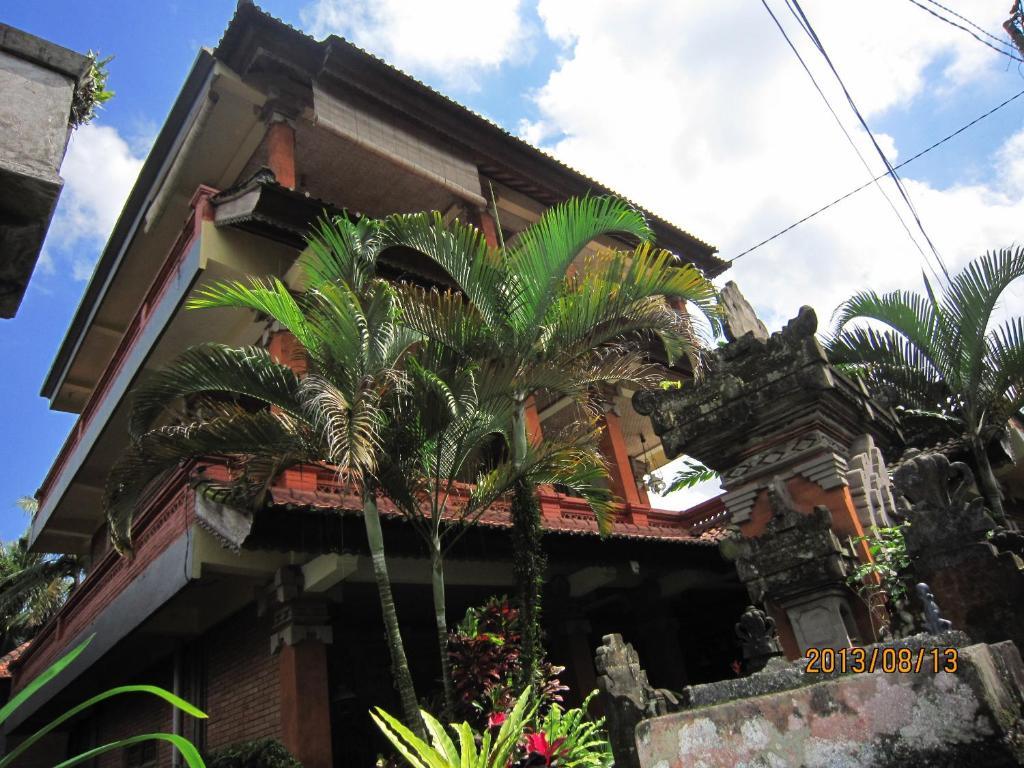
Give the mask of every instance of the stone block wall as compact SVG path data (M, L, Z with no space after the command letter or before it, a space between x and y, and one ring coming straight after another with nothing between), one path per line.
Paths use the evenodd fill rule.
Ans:
M976 645L960 648L956 673L927 668L902 674L879 671L821 680L787 664L732 683L724 701L643 720L636 728L637 764L643 768L734 768L738 766L829 768L901 768L905 766L1024 766L1024 728L1021 717L1024 700L1024 666L1013 642L990 645ZM774 684L784 690L755 695Z

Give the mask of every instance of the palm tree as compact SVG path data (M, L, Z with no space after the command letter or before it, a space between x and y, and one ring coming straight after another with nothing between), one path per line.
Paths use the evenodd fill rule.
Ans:
M288 466L319 463L337 468L339 477L361 492L363 517L391 655L393 677L409 727L419 727L418 704L401 637L385 555L379 509L377 472L385 418L381 404L402 381L401 362L419 337L400 323L397 290L374 273L382 245L376 221L339 218L319 224L299 262L306 288L296 296L278 279L220 283L200 290L189 301L189 308L232 307L254 310L293 334L308 356L309 371L299 376L290 366L274 361L265 348L204 344L190 349L135 392L131 423L132 444L109 474L104 501L115 545L129 547L131 520L139 497L149 483L184 460L220 455L228 459L237 475L229 484L204 483L202 490L250 511L262 507L272 481ZM184 397L189 407L174 423L166 423Z
M595 430L583 428L557 442L548 439L529 447L520 464L513 464L508 455L509 405L505 399L494 397L481 387L474 367L460 365L448 351L428 341L406 363L408 386L395 392L385 411L389 424L384 432L382 457L377 473L382 493L388 496L422 539L430 555L432 588L441 667L446 719L453 717L455 702L448 653L444 558L481 515L511 492L522 478L534 483L560 483L587 499L599 520L605 521L610 507L610 493L598 483L607 473L598 452Z
M961 272L948 278L939 297L925 276L925 294L899 291L881 295L873 291L858 292L836 310L835 327L829 345L830 358L863 374L873 388L904 406L910 413L954 426L970 445L985 498L998 521L1006 521L1001 492L986 451L992 438L1002 432L1010 416L1020 416L1024 400L1024 319L1017 317L990 329L993 313L1002 294L1013 281L1024 275L1024 247L987 253L968 264ZM850 325L854 320L870 320L887 325L887 330Z
M658 336L671 363L686 355L696 371L700 346L692 325L668 301L689 301L716 326L718 314L715 289L694 266L681 264L673 254L650 245L651 232L643 216L628 204L611 198L585 197L554 206L507 244L489 245L480 230L457 221L446 223L439 213L390 216L385 226L387 242L425 254L448 274L455 289L433 292L412 286L400 286L405 321L429 338L479 366L480 378L507 403L511 414L512 464L523 464L529 445L526 422L527 402L538 392L545 391L592 406L595 390L605 384L651 385L657 378L638 340ZM512 505L516 576L523 626L524 682L532 684L538 679L542 647L539 615L544 569L535 485L524 479L517 481ZM631 251L585 251L589 243L605 235L633 237L641 243Z

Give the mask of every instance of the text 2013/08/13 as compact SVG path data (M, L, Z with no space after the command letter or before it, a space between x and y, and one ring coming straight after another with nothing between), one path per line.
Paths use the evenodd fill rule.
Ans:
M804 671L809 674L823 674L870 673L878 671L894 673L945 672L954 673L958 670L958 653L956 648L877 648L868 649L855 647L838 649L826 648L809 648L805 654L807 661Z

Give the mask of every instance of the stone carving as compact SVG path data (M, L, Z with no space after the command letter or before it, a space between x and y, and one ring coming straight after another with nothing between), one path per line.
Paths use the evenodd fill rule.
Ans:
M909 525L904 536L913 571L917 579L927 584L952 624L978 641L995 642L1011 639L1024 648L1024 622L1019 607L1024 604L1024 560L1015 552L1017 536L999 530L976 492L973 475L969 467L961 462L950 462L943 454L917 453L908 456L892 474L899 512Z
M752 601L780 606L790 619L801 651L809 647L849 647L857 635L849 602L851 594L845 582L854 558L832 531L830 510L819 505L809 514L802 514L796 507L785 485L780 478L775 478L768 492L774 515L763 533L755 538L745 538L737 532L719 545L724 557L735 562L738 574Z
M660 436L666 455L672 458L686 453L721 473L726 505L735 524L747 520L756 500L775 475L787 480L799 475L828 490L847 484L847 466L852 446L863 434L871 435L880 452L898 441L899 432L893 412L872 401L862 383L844 376L832 367L815 335L818 321L812 309L805 307L786 327L766 338L749 331L709 354L706 373L696 385L675 390L638 392L632 400L636 410L651 417L653 429Z
M735 626L735 633L740 641L744 660L744 671L748 673L760 672L765 667L770 659L783 655L776 631L775 620L754 605L748 605Z
M850 447L851 456L846 473L846 477L861 524L864 528L892 526L896 511L889 475L881 452L870 435L864 435L857 438Z
M924 583L918 583L915 588L917 594L922 604L924 613L924 620L926 631L932 634L938 634L952 629L952 624L949 620L942 618L939 607L928 585Z
M663 715L682 708L678 697L670 691L653 688L648 681L646 673L641 666L635 649L618 634L603 636L602 645L596 650L595 663L598 674L597 684L605 701L607 716L607 725L616 765L622 768L638 768L635 737L635 728L643 719Z
M753 308L743 295L734 281L728 281L720 292L720 300L725 310L724 333L728 341L734 341L748 334L752 334L754 338L766 340L769 335L766 326L757 316Z
M275 654L283 645L293 645L309 640L331 645L333 637L328 604L322 597L311 596L303 592L303 576L300 568L293 566L279 568L272 582L259 597L258 608L260 615L270 614L271 620L270 651Z

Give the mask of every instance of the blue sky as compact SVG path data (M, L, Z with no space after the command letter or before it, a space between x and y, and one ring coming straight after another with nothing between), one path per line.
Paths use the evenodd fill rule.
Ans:
M535 0L440 0L430 5L414 0L310 0L262 3L268 11L315 34L342 33L471 107L706 239L730 256L865 180L866 174L759 5L746 2L699 2ZM38 269L17 318L0 322L0 356L9 361L0 388L8 415L4 428L5 460L0 475L0 538L16 536L28 522L12 502L36 490L73 422L73 416L50 412L38 392L112 221L200 46L214 46L234 11L234 2L36 2L6 6L3 21L71 48L113 54L110 84L117 94L92 127L76 134L63 169L67 184ZM888 154L899 161L1024 88L1018 66L900 0L809 0L805 7ZM839 299L860 287L916 287L922 265L920 256L876 190L867 190L848 203L737 263L731 272L771 327L777 327L803 303L815 305L824 324ZM954 268L980 250L1014 243L1024 211L1023 99L903 172L929 232ZM994 32L1000 31L1002 4L950 0L951 6ZM1005 310L1020 314L1020 289L1011 293ZM848 111L837 109L870 159ZM828 73L812 64L822 83Z

